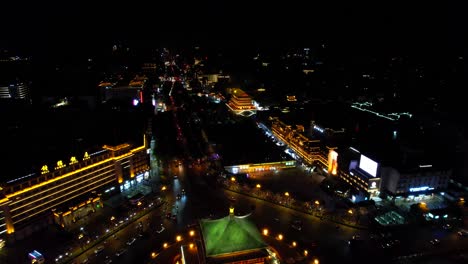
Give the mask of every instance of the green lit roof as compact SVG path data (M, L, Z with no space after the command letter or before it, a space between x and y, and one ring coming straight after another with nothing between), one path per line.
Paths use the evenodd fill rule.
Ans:
M263 240L260 233L255 225L244 216L240 217L234 216L228 216L220 219L212 220L205 219L200 221L205 246L206 256L213 256L263 248L267 246Z

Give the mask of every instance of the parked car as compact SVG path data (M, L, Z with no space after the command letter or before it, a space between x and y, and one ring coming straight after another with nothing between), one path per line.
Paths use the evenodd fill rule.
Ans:
M128 242L127 240L127 245L132 245L136 240L136 238L132 237L134 238L131 238Z
M104 250L104 246L98 246L94 251L95 254L98 254Z
M161 225L160 229L156 231L156 232L160 234L161 233L165 230L165 227Z
M124 254L127 250L128 249L123 248L121 249L116 252L116 256L120 256Z

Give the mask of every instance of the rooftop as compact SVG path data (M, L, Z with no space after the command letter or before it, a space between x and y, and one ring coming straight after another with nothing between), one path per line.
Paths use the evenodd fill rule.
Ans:
M216 256L235 253L237 252L248 251L265 248L267 245L263 240L260 233L254 224L248 220L248 216L236 216L232 215L219 219L213 220L205 219L200 221L203 238L204 239L206 256Z

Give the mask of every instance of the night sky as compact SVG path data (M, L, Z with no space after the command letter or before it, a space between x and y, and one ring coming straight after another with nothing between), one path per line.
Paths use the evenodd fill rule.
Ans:
M465 6L459 2L433 3L429 1L421 3L401 3L397 1L367 3L318 1L242 1L129 1L125 2L117 1L19 1L4 2L0 19L0 46L20 53L25 52L33 55L34 81L36 86L51 87L50 74L58 64L66 64L76 68L88 58L101 54L118 41L131 41L157 46L182 46L229 47L237 49L239 53L245 52L241 47L303 47L310 44L325 43L334 57L342 61L381 56L411 56L414 60L435 65L444 65L447 58L467 57L468 17L464 14ZM82 87L84 78L76 74L77 81L70 82ZM467 71L466 63L460 67ZM92 83L96 79L88 78Z
M270 45L281 45L285 43L303 42L308 40L333 39L345 48L350 47L375 48L410 48L427 50L445 46L463 47L466 43L466 17L463 13L464 7L461 3L433 3L428 1L416 4L400 3L391 0L384 4L379 1L369 3L318 1L247 1L148 1L74 1L28 1L20 0L3 3L1 22L2 39L10 43L17 43L39 49L57 49L61 47L89 45L93 46L106 40L119 39L136 39L141 40L214 42L222 45L259 43Z

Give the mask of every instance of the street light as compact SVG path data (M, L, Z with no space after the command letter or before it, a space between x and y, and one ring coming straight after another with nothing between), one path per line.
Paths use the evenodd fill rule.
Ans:
M260 189L261 187L261 185L260 184L256 184L256 188Z
M307 256L308 255L308 251L306 250L304 250L304 256Z
M320 204L318 200L316 200L315 203L317 205L319 205Z
M194 244L192 243L190 243L189 246L190 249L193 249L194 248Z
M168 246L168 243L164 243L163 246L163 248L168 248L169 244Z
M293 248L294 247L298 246L297 245L297 244L294 240L292 243Z
M319 264L319 261L316 257L313 262L315 264Z
M231 177L231 181L234 182L236 181L235 177Z
M283 239L283 235L281 234L278 235L278 240L282 240Z
M348 212L349 214L353 214L353 213L352 209L349 209Z
M289 196L289 192L285 192L284 194L285 196Z
M176 235L176 241L179 242L182 240L182 236L178 235L177 237Z
M263 229L263 235L267 236L269 232L269 230L267 229Z
M189 234L192 238L195 234L195 231L194 230L190 230Z

